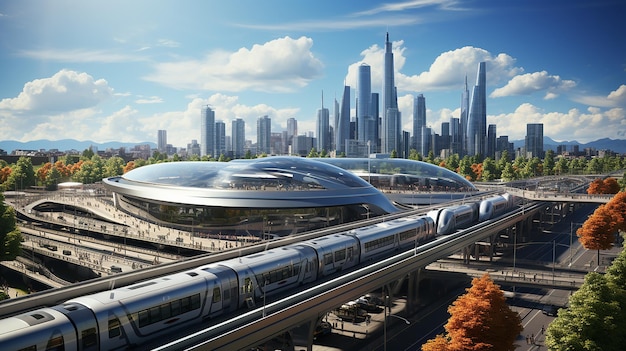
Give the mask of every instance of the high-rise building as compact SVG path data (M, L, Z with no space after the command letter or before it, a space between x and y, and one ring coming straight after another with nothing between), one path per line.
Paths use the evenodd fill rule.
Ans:
M450 120L450 153L455 154L462 155L461 140L461 134L460 119L452 117Z
M486 78L486 62L480 62L478 68L476 84L473 89L469 110L467 132L467 154L471 156L478 155L485 155L486 149Z
M215 124L215 151L213 157L218 158L222 155L226 155L226 142L225 123L222 121L217 121Z
M167 134L166 130L158 130L157 147L159 152L164 153L167 151Z
M491 159L495 159L496 147L496 125L494 124L489 124L488 126L486 144L486 150L485 157L490 157Z
M335 146L337 154L346 153L346 140L350 139L350 86L344 86L344 90L342 95L341 102L339 110L337 114L337 121L335 125Z
M260 154L262 153L271 154L271 119L267 115L259 117L257 121L257 153Z
M422 141L421 136L421 129L426 126L426 112L425 99L423 94L419 94L414 100L413 117L413 142L414 140L412 147L416 150L420 150Z
M214 155L215 147L215 112L207 105L202 108L201 113L201 156L206 156L211 157Z
M383 82L382 96L383 108L381 142L381 153L391 153L393 150L400 151L401 127L401 115L398 109L397 100L397 93L395 85L394 72L394 56L392 50L392 44L389 40L389 33L386 33L384 61Z
M192 139L191 142L192 143L187 144L187 154L190 155L195 155L200 156L201 152L200 145L198 144L196 139Z
M287 140L286 138L287 148L291 154L295 152L294 145L294 139L298 134L297 121L296 119L292 117L287 120Z
M367 129L370 124L373 116L370 112L372 95L371 90L371 67L364 63L358 67L357 96L357 101L356 103L357 107L356 111L357 115L357 139L363 142L366 142L371 139L371 131Z
M537 157L541 159L544 157L543 132L543 124L527 124L527 130L525 140L525 149L526 157L529 158Z
M459 148L457 153L462 157L467 154L467 135L469 107L469 92L467 82L467 74L465 77L465 83L464 90L461 97L461 112L460 117L459 144Z
M317 140L316 147L317 151L320 152L324 149L326 152L330 151L330 119L329 112L328 108L324 108L323 97L322 93L322 101L321 108L317 110L316 133Z
M231 132L232 142L233 158L243 158L245 154L244 148L245 144L245 122L242 118L237 118L231 122L232 129Z
M432 138L432 132L431 128L427 127L422 127L421 132L421 138L422 140L420 150L416 150L424 157L428 156L429 151L431 151L433 147Z

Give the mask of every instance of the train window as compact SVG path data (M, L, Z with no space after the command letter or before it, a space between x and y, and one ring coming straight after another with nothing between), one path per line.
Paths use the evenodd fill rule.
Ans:
M332 264L333 262L333 258L332 254L324 254L324 264L327 265Z
M175 300L170 303L171 308L171 312L172 316L176 316L180 314L181 314L181 301L179 300Z
M165 303L160 306L160 311L161 319L165 319L170 318L171 314L171 308L169 303Z
M351 247L347 248L347 258L350 262L352 260L353 254L353 249L354 248Z
M48 342L45 350L48 351L63 351L65 350L64 345L64 340L63 336L58 336L60 337L54 337L48 340Z
M120 322L118 318L113 318L108 321L108 324L109 338L113 338L117 337L121 335Z
M34 345L24 348L17 350L20 351L37 351L37 349L36 345Z
M191 311L191 303L189 298L184 298L182 299L181 300L181 313L185 313Z
M216 303L221 301L221 293L220 288L217 287L213 289L213 303Z
M345 260L346 256L346 253L345 249L340 249L342 250L335 251L335 256L334 258L335 262L341 261Z
M190 297L192 310L200 308L201 306L200 294L195 294Z
M224 300L229 300L230 298L230 290L228 289L224 289L223 296L224 294Z
M148 325L150 324L148 310L143 310L138 312L138 315L139 327L143 327Z
M97 338L96 329L94 328L91 328L84 330L81 332L82 344L84 349L88 348L97 344Z
M245 278L244 285L243 283L242 290L242 294L248 294L252 292L253 291L252 280L249 278Z
M150 308L149 312L150 316L149 318L150 320L150 324L154 323L157 321L161 320L160 315L160 307L158 306L156 307L154 307Z

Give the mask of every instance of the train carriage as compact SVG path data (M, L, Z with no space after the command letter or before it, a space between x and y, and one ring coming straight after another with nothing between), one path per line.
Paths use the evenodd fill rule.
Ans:
M217 264L232 269L237 275L239 290L238 294L239 298L238 307L249 306L265 296L269 296L284 291L297 285L312 282L317 279L317 255L314 249L310 247L297 245L278 248L224 261Z
M340 234L334 234L305 241L298 244L311 247L317 252L318 260L318 275L325 276L353 267L359 264L360 250L359 243L357 239L353 237Z
M72 351L79 350L77 336L77 334L69 318L63 313L54 308L44 308L36 310L0 320L0 349L5 350L59 350ZM97 338L95 348L89 347L90 343L86 343L84 350L98 350Z
M212 308L214 302L222 296L215 274L197 269L163 277L70 300L62 305L69 309L84 306L93 312L98 325L100 344L107 345L107 349L141 345L166 332L185 327L221 312Z

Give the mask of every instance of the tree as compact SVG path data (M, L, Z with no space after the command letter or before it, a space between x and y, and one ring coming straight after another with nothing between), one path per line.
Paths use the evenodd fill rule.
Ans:
M507 163L501 173L501 179L505 181L510 181L518 179L517 175L513 166L511 163Z
M24 189L34 185L36 181L36 177L32 162L30 157L23 156L18 159L6 181L5 185L5 189L9 190L20 189Z
M81 155L81 159L84 160L88 160L92 158L95 154L92 149L91 147L89 148L84 150Z
M445 327L447 335L441 335L425 344L422 350L440 350L439 346L446 346L440 349L455 351L492 351L500 351L515 350L515 340L523 329L519 315L507 305L502 291L491 279L487 273L480 278L473 279L471 287L467 289L467 293L459 297L447 310L451 315Z
M545 175L553 175L554 173L555 163L555 159L554 161L555 154L553 150L548 150L545 155L542 166L544 176Z
M0 261L8 260L9 261L13 260L20 254L22 237L20 231L16 226L15 213L13 208L8 206L4 203L4 197L2 193L0 193Z
M620 186L615 178L610 177L604 179L598 178L591 182L587 190L587 194L617 194L620 190Z
M103 174L103 178L113 177L116 176L121 175L125 172L123 171L125 163L122 158L118 156L108 158L104 164Z
M564 157L558 157L558 159L554 167L555 172L553 172L557 175L565 174L569 173L569 165L568 160Z
M594 212L583 224L576 232L580 242L585 249L593 250L597 250L597 264L599 264L599 251L610 249L615 241L615 235L614 235L616 226L614 222L611 213L606 209L606 205L600 205Z
M558 316L548 327L546 334L546 344L549 350L561 351L578 350L622 350L626 343L625 320L623 313L624 304L620 303L616 298L616 288L602 275L591 271L585 278L585 283L569 298L569 308L559 310Z

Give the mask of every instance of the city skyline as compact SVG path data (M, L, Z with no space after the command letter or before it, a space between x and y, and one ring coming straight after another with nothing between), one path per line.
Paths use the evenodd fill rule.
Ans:
M626 4L616 1L545 3L537 1L521 2L428 0L387 3L368 1L351 4L323 2L312 4L282 3L281 15L272 17L262 4L207 4L200 2L186 8L169 1L155 6L149 2L88 4L61 1L34 7L31 2L0 2L1 57L4 81L0 89L0 140L66 139L133 142L156 141L158 130L167 130L167 142L179 148L202 138L198 120L202 106L212 105L216 120L229 124L237 117L245 121L245 135L255 141L257 119L267 115L271 120L271 130L285 130L289 117L298 120L299 136L315 129L320 90L325 92L331 107L335 99L341 102L345 84L350 86L351 117L356 117L357 71L361 63L371 66L371 93L382 95L386 32L390 37L399 112L402 118L401 131L412 131L413 99L420 93L426 98L426 125L438 134L442 123L461 116L461 101L466 75L472 87L479 61L486 62L487 125L497 124L497 135L508 135L510 140L523 139L527 123L544 123L544 134L556 140L585 142L603 138L626 139L626 44L619 39L621 19L626 12ZM209 13L210 21L199 20Z

